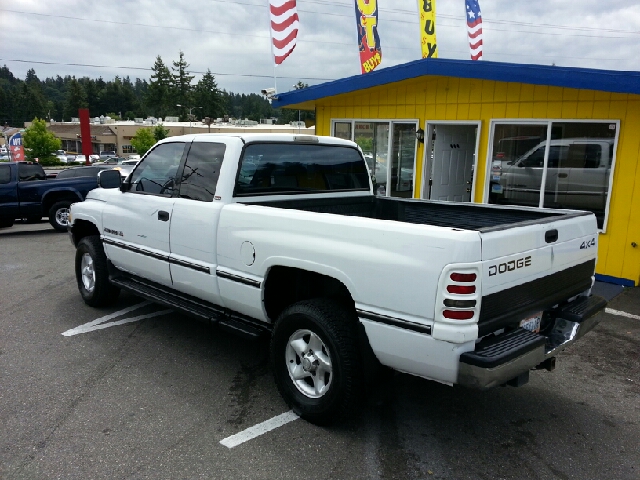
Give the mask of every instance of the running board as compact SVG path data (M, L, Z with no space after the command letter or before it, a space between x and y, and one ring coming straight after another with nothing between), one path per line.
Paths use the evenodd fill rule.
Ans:
M270 334L271 326L267 324L225 308L220 307L210 303L165 287L131 275L120 272L110 278L110 282L115 286L123 290L151 301L168 307L197 319L202 320L229 332L253 339L258 339L266 334Z

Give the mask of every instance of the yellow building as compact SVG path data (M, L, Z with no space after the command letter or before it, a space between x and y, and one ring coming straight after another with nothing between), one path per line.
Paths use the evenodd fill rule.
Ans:
M362 149L377 184L376 191L381 195L437 200L590 210L596 214L600 230L597 275L599 280L630 286L639 285L640 272L640 73L576 68L438 59L425 59L278 95L273 102L274 107L316 110L316 134L338 136L356 141Z

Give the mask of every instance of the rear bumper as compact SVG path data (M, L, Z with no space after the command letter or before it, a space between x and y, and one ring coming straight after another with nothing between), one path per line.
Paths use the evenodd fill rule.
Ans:
M554 313L555 319L551 328L547 329L545 336L520 329L495 337L484 340L476 345L475 351L461 354L457 383L473 388L486 389L503 384L537 366L547 359L553 357L587 333L599 323L601 317L596 314L606 306L606 302L602 297L592 296L587 298L581 297Z

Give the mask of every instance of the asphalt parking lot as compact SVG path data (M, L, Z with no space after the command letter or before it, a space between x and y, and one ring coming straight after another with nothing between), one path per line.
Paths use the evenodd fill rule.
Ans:
M66 235L55 233L47 223L0 229L0 479L189 479L193 478L230 479L353 479L640 479L640 289L626 289L608 304L617 314L602 313L601 325L560 356L555 372L533 372L529 384L520 388L499 388L484 392L453 388L401 374L385 379L366 397L359 416L337 426L322 428L284 416L283 425L251 438L245 432L288 411L274 384L261 345L253 344L123 293L115 307L99 310L85 306L78 293L73 272L74 249ZM219 442L239 434L245 441L230 448Z

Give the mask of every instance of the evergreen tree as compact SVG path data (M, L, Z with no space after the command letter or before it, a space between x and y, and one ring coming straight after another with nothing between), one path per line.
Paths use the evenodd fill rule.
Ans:
M195 76L189 75L187 69L189 66L184 59L184 54L181 50L179 53L179 60L173 62L172 84L175 95L176 105L181 105L180 110L180 120L184 121L188 120L187 115L189 111L188 107L191 107L191 82Z
M87 108L88 106L85 92L81 84L73 76L70 82L64 109L64 119L68 121L72 118L78 116L78 110L81 108Z
M209 69L206 72L194 88L193 99L196 106L203 107L201 112L203 117L217 118L223 115L225 108L224 103L224 99L221 92L218 88L215 78Z
M156 60L152 68L152 73L145 97L145 102L150 113L156 116L164 118L171 110L172 96L172 76L170 70L163 62L160 56L157 56Z

